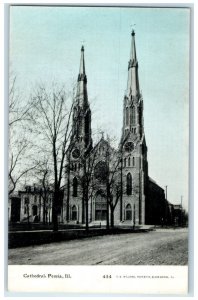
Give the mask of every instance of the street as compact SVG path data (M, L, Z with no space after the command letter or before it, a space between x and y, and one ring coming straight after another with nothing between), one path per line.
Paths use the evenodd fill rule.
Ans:
M132 233L100 236L56 243L12 249L9 249L8 263L16 265L19 264L26 265L30 264L35 265L102 265L187 265L188 261L188 229L164 229L162 228L155 231L140 233Z

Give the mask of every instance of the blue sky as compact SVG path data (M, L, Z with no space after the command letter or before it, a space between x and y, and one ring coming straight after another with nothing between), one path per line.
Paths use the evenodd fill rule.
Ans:
M121 134L123 98L127 83L127 67L129 58L131 38L131 25L135 23L137 56L139 64L139 79L144 101L144 121L146 138L148 149L149 175L163 187L168 184L168 199L174 203L179 203L182 194L184 207L187 208L188 194L188 139L189 79L189 23L190 13L188 9L172 8L100 8L36 7L12 7L10 15L10 59L11 69L17 74L18 84L26 95L36 83L42 81L55 81L65 83L69 88L77 78L79 68L80 50L83 41L85 48L85 60L88 83L88 93L92 111L92 123L93 131L99 128L119 139Z

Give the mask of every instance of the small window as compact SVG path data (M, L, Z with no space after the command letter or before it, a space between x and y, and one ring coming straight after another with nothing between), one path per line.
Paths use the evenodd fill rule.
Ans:
M126 167L126 158L124 158L124 167Z
M126 108L126 124L128 127L129 123L129 110L127 106Z
M126 191L127 195L131 195L132 193L132 177L130 173L127 174Z
M29 197L25 197L24 202L24 204L29 204Z
M132 110L131 118L131 122L134 126L136 123L136 115L135 108L133 105Z
M133 156L133 166L135 166L135 158Z
M130 166L131 162L130 156L128 159L128 166Z
M76 197L77 197L78 191L78 181L76 177L74 177L73 182L73 196Z

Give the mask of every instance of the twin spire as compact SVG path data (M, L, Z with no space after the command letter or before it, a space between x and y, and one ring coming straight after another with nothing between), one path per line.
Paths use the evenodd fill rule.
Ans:
M138 63L136 53L135 37L135 33L133 29L131 35L132 37L131 42L131 46L130 59L128 65L128 74L127 91L127 95L125 95L129 98L132 96L138 96L140 93L139 85L138 70Z
M138 70L138 63L136 53L135 37L135 33L133 29L131 35L132 37L131 42L131 46L130 59L128 63L128 75L127 90L126 95L129 99L132 96L138 96L140 93L139 83ZM79 68L78 82L83 82L83 84L82 84L79 92L80 92L84 94L84 83L86 86L87 80L87 79L85 71L85 66L84 51L84 47L82 44L81 50L80 69ZM87 95L87 90L86 93Z
M77 93L76 97L78 105L84 109L86 109L88 105L88 101L87 84L87 78L85 70L85 66L84 51L84 45L83 47L82 45L81 50L80 67L78 76L77 87Z
M138 97L140 94L139 82L138 71L138 64L136 52L135 38L135 34L134 30L132 30L131 37L131 44L130 59L128 63L128 75L127 88L126 95L129 99L133 97ZM86 106L88 102L87 89L87 79L85 70L84 47L82 44L81 50L80 67L78 77L77 97L80 101L81 105L83 104Z

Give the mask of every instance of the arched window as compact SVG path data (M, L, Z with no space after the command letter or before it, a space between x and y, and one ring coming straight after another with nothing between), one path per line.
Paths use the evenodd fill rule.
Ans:
M76 197L77 197L78 189L78 181L76 177L74 177L73 180L73 196Z
M133 166L135 166L135 158L133 156Z
M131 121L132 125L135 125L136 123L136 119L135 108L133 105L131 115Z
M77 220L77 209L76 205L73 205L72 208L71 212L72 212L71 218L74 222L75 221Z
M128 161L128 165L129 167L131 163L130 158L129 156Z
M126 167L126 158L124 158L124 167Z
M129 110L127 106L126 108L126 124L128 127L129 123Z
M127 195L131 195L132 193L132 177L130 173L128 173L127 176L127 180L126 191Z
M102 161L101 161L97 163L94 169L94 174L96 179L102 182L105 182L107 178L108 174L108 166L106 162Z
M132 220L132 209L130 204L127 204L125 208L125 220Z

